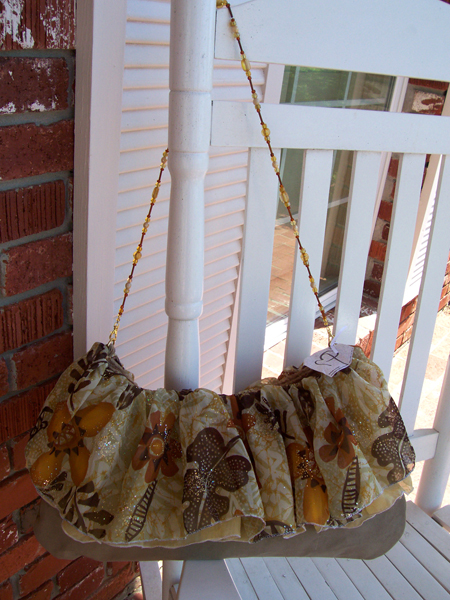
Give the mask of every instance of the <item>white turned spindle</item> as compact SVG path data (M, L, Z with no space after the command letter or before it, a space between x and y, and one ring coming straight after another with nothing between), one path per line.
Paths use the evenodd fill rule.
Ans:
M447 484L450 474L450 357L449 357L438 406L435 417L433 428L440 433L434 457L432 459L425 461L415 501L416 504L426 512L431 515L439 508L443 500Z
M215 2L202 0L173 0L171 8L170 55L169 139L169 156L168 167L171 174L171 185L166 280L166 312L169 318L165 364L165 386L172 389L197 388L199 381L199 331L198 320L202 311L204 252L204 179L208 166L213 58Z

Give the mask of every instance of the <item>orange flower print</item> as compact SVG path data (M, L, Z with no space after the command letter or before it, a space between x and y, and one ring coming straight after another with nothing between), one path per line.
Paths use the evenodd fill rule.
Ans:
M309 446L295 442L288 445L286 448L287 457L292 481L299 478L306 479L314 477L319 478L321 477L320 471L315 460L314 453Z
M326 428L324 434L325 440L329 443L319 448L319 455L324 462L331 462L337 455L337 463L340 469L344 469L350 465L355 456L354 446L356 445L356 440L341 409L334 409L334 398L326 398L325 401L337 424L330 423Z
M172 412L168 414L163 424L161 426L161 415L159 410L151 414L150 418L151 428L146 427L135 454L132 460L132 465L133 469L138 470L142 468L148 463L147 470L145 476L145 482L150 483L156 479L160 469L164 476L171 477L175 475L179 469L174 460L181 457L181 448L179 443L174 439L170 437L175 421L175 416Z
M55 411L50 421L47 431L49 451L44 453L35 461L30 470L31 478L37 487L45 487L59 475L65 455L69 456L70 471L73 483L77 487L82 483L86 475L90 456L90 452L83 443L85 438L94 437L102 430L111 419L115 409L112 404L104 402L81 409L72 418L65 400L56 405Z

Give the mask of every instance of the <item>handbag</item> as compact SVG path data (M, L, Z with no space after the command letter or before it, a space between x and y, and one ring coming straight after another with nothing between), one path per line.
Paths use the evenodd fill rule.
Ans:
M327 556L371 559L386 552L402 537L405 521L404 493L412 490L409 475L416 459L396 404L390 396L381 370L358 348L336 346L309 265L309 257L300 242L298 231L270 142L270 132L264 121L236 23L229 2L218 0L228 10L257 113L279 183L280 198L287 209L297 242L329 339L329 350L298 368L290 367L277 378L265 379L234 395L221 395L209 390L147 390L139 387L114 352L118 330L168 158L168 149L163 152L161 165L114 327L107 344L95 343L88 353L67 368L46 400L26 449L27 466L39 494L45 501L35 525L36 538L54 555L65 559L84 555L101 560L211 559L250 556ZM336 359L348 353L344 362Z

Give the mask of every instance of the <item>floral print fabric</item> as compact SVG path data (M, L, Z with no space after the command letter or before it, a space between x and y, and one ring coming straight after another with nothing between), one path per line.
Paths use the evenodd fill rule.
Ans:
M410 491L408 476L414 466L414 454L396 405L390 397L381 371L356 347L351 365L331 378L304 367L287 369L279 378L260 381L243 392L231 396L219 395L207 389L172 391L161 389L153 391L139 388L114 354L115 349L96 343L87 355L66 369L44 405L25 452L31 476L41 496L60 511L66 532L77 540L97 539L110 544L176 547L207 540L226 540L254 542L269 536L291 536L301 533L309 523L318 529L357 526L366 519L389 508L404 491Z

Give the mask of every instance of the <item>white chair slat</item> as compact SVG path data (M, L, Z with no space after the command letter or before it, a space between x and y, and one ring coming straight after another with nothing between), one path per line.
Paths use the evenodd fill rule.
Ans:
M378 313L371 354L372 360L380 366L387 380L389 379L404 291L407 278L422 180L425 155L403 155L400 160L391 222L378 309Z
M406 428L409 433L413 431L427 365L442 286L442 282L449 250L448 225L450 221L450 159L447 155L442 162L441 172L427 252L416 312L410 348L407 361L399 405Z
M271 131L271 143L274 148L307 148L341 150L414 153L450 154L450 119L438 116L351 109L339 110L335 108L281 104L263 104L261 109L264 119ZM259 120L252 104L247 102L236 102L214 101L212 109L212 146L235 147L265 147L265 142L262 136Z
M251 149L249 155L248 187L244 233L241 263L239 308L235 365L235 389L238 391L243 389L261 376L264 347L264 342L270 283L272 254L277 202L277 180L272 170L270 158L266 149Z
M340 343L355 344L367 258L370 244L372 221L377 191L381 154L374 152L357 152L354 157L349 199L347 210L346 226L342 254L335 314L334 333L338 332L345 328L341 333L339 339Z
M309 150L305 154L304 161L298 223L300 241L309 255L310 268L318 286L322 259L330 182L332 167L333 151ZM295 263L290 302L289 321L287 335L285 357L285 366L294 365L299 366L310 353L314 328L314 323L317 304L311 289L306 268L303 264L296 244Z
M301 10L296 10L291 0L256 0L232 8L242 36L245 41L245 50L249 60L290 65L300 65L348 71L369 72L450 81L450 71L445 40L450 29L450 15L446 6L435 2L416 0L379 0L372 5L356 0L342 0L338 4L332 0L318 0L301 4ZM229 17L227 10L220 10L217 15L216 58L239 59L237 47L228 27ZM422 52L423 44L433 47L432 61ZM417 43L418 22L420 26L421 45Z

